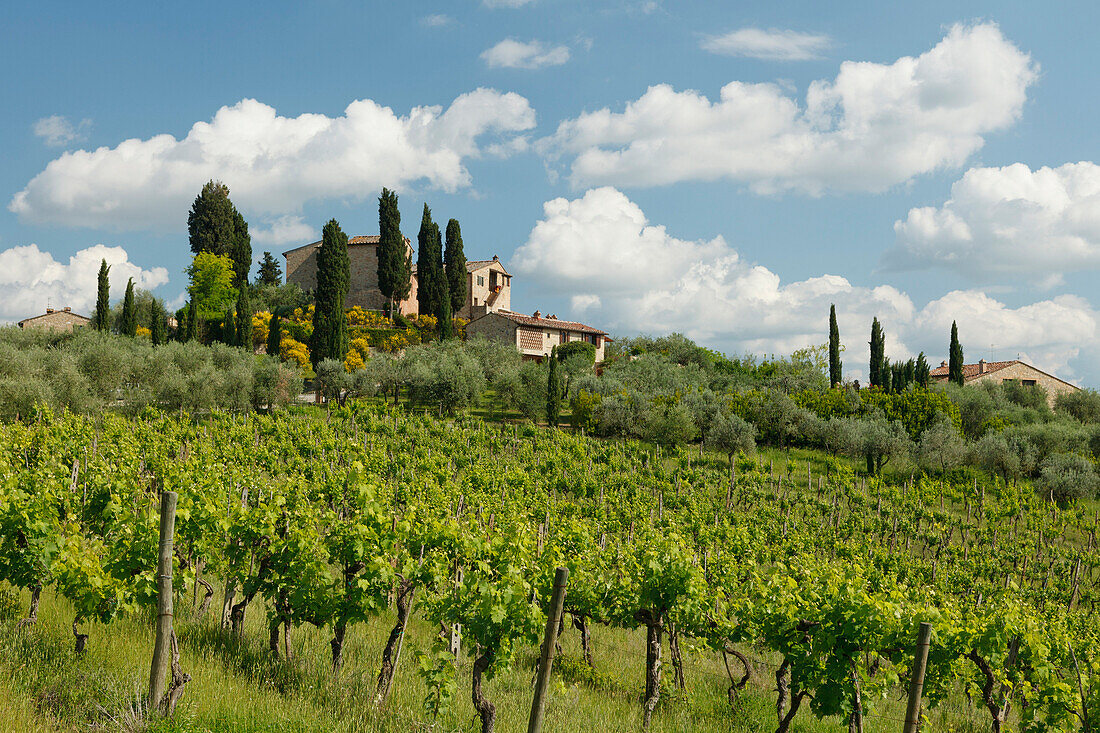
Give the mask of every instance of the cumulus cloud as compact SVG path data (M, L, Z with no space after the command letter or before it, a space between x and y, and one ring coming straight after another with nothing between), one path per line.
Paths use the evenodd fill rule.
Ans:
M765 60L786 61L810 60L820 58L821 53L831 46L831 39L825 35L804 33L785 29L764 29L747 27L716 36L707 36L700 44L703 49L716 54L756 58Z
M426 16L421 19L422 24L428 27L444 27L453 24L454 20L451 16L439 13L441 14L433 14Z
M481 57L490 68L540 69L544 67L562 65L570 59L570 50L565 46L549 46L539 41L523 42L510 38L501 41L482 53Z
M1055 284L1064 271L1100 269L1100 167L1091 162L1078 162L1054 168L1044 167L1033 170L1021 163L998 168L972 168L952 185L950 198L940 206L912 208L905 219L895 222L896 247L884 255L883 263L890 269L949 268L980 280L998 276L1043 277L1047 284Z
M53 147L63 146L83 139L91 125L91 120L86 118L75 124L66 117L61 115L52 115L36 121L32 126L32 131L34 135L42 139L46 145Z
M605 108L562 122L553 135L540 141L539 148L552 161L570 157L570 178L575 187L596 184L651 186L693 180L729 180L744 183L760 194L791 190L817 195L827 191L880 191L936 169L959 166L984 144L985 134L1007 127L1018 118L1038 69L1029 56L1005 39L996 24L955 25L936 46L918 57L903 57L891 64L844 61L835 79L814 81L808 89L804 106L777 84L730 82L714 102L696 90L678 91L666 84L653 86L618 113Z
M483 155L482 142L498 145L535 126L535 114L526 98L516 94L481 88L457 97L446 110L439 106L414 107L405 117L371 100L353 101L339 117L308 113L295 117L280 117L275 109L251 98L218 110L210 122L196 122L183 140L164 133L145 140L129 139L112 148L67 152L51 162L11 199L9 209L28 222L116 229L175 229L180 227L191 201L208 179L218 179L230 186L235 204L252 215L282 215L296 213L305 201L332 198L359 200L376 195L382 185L399 188L416 181L450 192L471 185L465 162Z
M150 289L168 282L168 271L162 267L145 269L130 261L126 249L99 244L80 250L70 257L67 264L56 260L51 253L39 249L35 243L0 251L0 319L13 321L44 313L47 304L54 308L71 307L75 312L90 316L97 294L97 275L102 259L111 266L109 279L113 296L120 297L129 278L133 278L136 287Z
M299 216L287 215L273 220L266 226L250 227L251 240L255 243L263 245L281 246L289 244L303 244L317 240L317 230L304 222L303 218Z
M959 319L961 337L975 359L993 343L1000 354L1019 352L1038 366L1072 378L1071 362L1081 356L1081 345L1096 340L1100 316L1086 300L1071 295L1013 308L978 291L956 291L918 307L907 294L887 285L861 287L840 276L828 274L787 283L766 266L746 262L721 235L709 240L681 240L648 220L640 208L620 191L607 187L594 189L571 201L561 198L544 203L544 215L508 264L514 273L530 278L535 293L569 299L575 314L617 333L666 333L674 330L729 352L784 353L826 341L829 304L836 304L849 373L859 374L867 360L867 335L872 318L876 316L886 325L890 358L908 358L923 349L933 362L945 353L951 320Z

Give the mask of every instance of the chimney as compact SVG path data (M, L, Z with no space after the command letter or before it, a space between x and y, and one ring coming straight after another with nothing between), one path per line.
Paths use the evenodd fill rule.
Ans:
M54 309L51 307L47 307L46 310L46 314L50 314L54 313Z
M541 317L541 314L539 310L535 310L533 314L533 317L537 319Z
M64 307L63 310L65 312L71 312L71 307Z
M984 358L979 360L978 365L978 374L984 374L986 370L986 363Z
M493 259L494 263L495 262L499 261L499 256L494 254Z
M948 367L948 363L945 359L944 361L941 361L940 367L942 368L946 368Z

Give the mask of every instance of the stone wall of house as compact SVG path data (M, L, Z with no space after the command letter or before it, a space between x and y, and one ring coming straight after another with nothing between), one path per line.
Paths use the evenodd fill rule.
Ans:
M507 342L518 348L517 333L517 324L506 318L493 314L488 314L470 322L466 327L467 339L482 336L494 340Z
M487 312L494 312L500 310L510 310L510 278L506 273L502 264L496 260L477 270L468 273L467 282L466 302L463 308L455 315L467 319L471 319ZM502 288L490 307L486 305L491 295L491 287L494 279Z
M91 325L91 319L74 313L68 310L55 310L39 316L24 320L19 324L22 329L44 329L68 332Z
M1047 394L1049 404L1053 406L1055 399L1061 394L1077 391L1078 388L1044 373L1020 361L993 372L977 376L966 382L970 385L986 382L1000 383L1005 380L1034 380L1036 384L1043 387Z
M377 277L378 257L376 244L357 244L348 246L350 279L346 307L351 308L357 306L370 310L382 310L385 306L385 299L378 288ZM304 290L316 289L317 267L317 255L320 242L286 252L286 282L296 284ZM402 302L399 310L405 316L416 312L416 280L413 276L409 300ZM412 250L410 245L406 250L411 254Z

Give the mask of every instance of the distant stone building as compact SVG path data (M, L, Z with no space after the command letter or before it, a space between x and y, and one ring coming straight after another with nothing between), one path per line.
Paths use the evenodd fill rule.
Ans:
M550 355L553 347L573 341L587 341L596 347L596 362L604 361L606 343L611 340L605 331L583 324L559 319L553 315L544 318L538 310L530 316L505 310L497 310L479 316L470 321L466 329L468 339L479 335L514 344L525 359L541 360Z
M45 314L28 318L18 322L18 326L23 329L44 329L69 332L82 328L90 326L92 319L72 312L68 306L60 310L56 310L48 307Z
M489 312L510 309L511 276L500 262L497 256L490 260L472 260L467 262L467 288L465 305L454 315L469 320ZM368 310L383 310L386 302L378 286L377 276L379 235L349 237L348 248L350 271L349 291L346 303L347 308L358 306ZM286 262L286 282L296 284L304 290L316 289L317 265L317 254L322 242L318 241L283 252ZM417 279L415 262L412 269L410 296L399 304L399 312L405 316L417 313ZM406 253L410 258L414 257L410 241L406 238Z
M975 364L967 364L963 366L964 384L970 384L987 382L998 383L1009 381L1016 381L1025 386L1042 386L1046 392L1049 404L1053 405L1058 395L1078 391L1078 387L1018 360L987 362L984 359ZM950 366L944 360L940 366L930 371L930 376L934 381L947 382Z

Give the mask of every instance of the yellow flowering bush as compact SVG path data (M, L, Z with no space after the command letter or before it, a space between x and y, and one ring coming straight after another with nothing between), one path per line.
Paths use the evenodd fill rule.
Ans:
M345 372L353 372L365 368L365 363L362 357L358 351L351 349L348 350L344 363Z
M270 330L270 323L272 319L272 314L265 311L261 311L253 314L251 327L253 347L257 348L262 345L266 344Z
M137 326L136 331L136 336L142 338L151 338L151 331L149 328L142 326Z
M283 336L281 343L280 355L283 360L296 362L300 368L305 369L310 368L310 356L308 348L305 344L287 336Z
M389 325L389 320L379 313L374 311L365 310L359 306L356 306L347 311L347 319L349 327L356 327L377 328Z
M419 328L430 330L434 330L437 326L438 320L435 316L429 315L416 315L415 322Z

